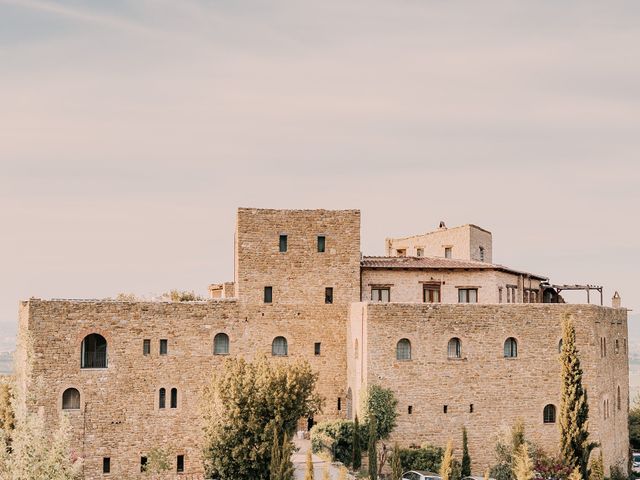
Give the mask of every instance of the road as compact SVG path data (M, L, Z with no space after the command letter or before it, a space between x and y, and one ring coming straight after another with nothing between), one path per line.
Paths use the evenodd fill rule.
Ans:
M292 459L295 469L295 480L304 480L306 465L307 451L311 448L309 440L294 439L294 442L299 451L293 454ZM312 455L312 460L314 468L314 480L322 480L324 469L328 467L331 480L337 480L339 477L339 468L315 455ZM353 479L353 476L348 476L348 479Z

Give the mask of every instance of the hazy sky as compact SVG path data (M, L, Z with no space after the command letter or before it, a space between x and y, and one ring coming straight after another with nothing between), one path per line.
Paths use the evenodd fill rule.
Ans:
M607 302L617 289L628 307L638 309L640 167L640 2L563 1L486 1L374 0L270 1L122 0L98 1L0 0L0 309L0 351L14 336L18 300L30 297L104 297L127 291L145 295L177 288L206 293L206 284L231 279L234 212L240 206L287 208L361 208L364 253L382 254L384 236L427 232L444 219L449 226L473 222L494 232L494 261L550 276L553 282L605 284Z

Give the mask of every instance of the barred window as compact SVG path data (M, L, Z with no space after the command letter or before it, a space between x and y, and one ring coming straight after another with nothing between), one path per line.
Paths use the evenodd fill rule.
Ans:
M398 341L397 345L396 356L398 360L411 360L411 342L405 338Z
M224 355L229 354L229 338L227 334L223 333L217 333L214 338L214 355Z
M82 342L81 349L81 368L107 368L107 342L105 338L97 333L93 333L85 337Z
M454 337L449 340L448 345L448 357L451 358L461 358L461 342L459 338Z
M518 356L518 348L517 341L514 337L510 337L505 341L504 346L504 357L509 358L514 358Z
M166 389L164 388L160 388L159 391L159 409L164 409L166 406Z
M288 356L288 343L285 337L279 336L273 339L272 346L272 356Z
M556 421L556 408L553 404L549 404L544 407L543 414L543 421L545 424L549 424L557 422Z
M80 395L79 391L75 388L68 388L63 392L62 401L62 410L80 410Z

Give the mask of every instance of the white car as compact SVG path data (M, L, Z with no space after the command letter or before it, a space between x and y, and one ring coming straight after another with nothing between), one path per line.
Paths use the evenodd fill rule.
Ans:
M632 471L638 473L640 473L640 453L636 452L634 452L632 456Z
M442 480L440 476L436 474L424 471L408 471L403 474L401 480Z

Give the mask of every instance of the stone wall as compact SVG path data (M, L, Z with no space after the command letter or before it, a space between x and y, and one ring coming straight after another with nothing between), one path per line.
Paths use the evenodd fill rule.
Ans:
M590 402L590 427L592 439L601 443L606 467L620 464L625 470L628 451L628 361L625 350L627 330L626 310L584 305L530 304L492 305L361 304L352 306L348 342L359 347L359 352L349 351L349 384L355 400L361 396L360 389L374 383L393 389L399 401L399 420L391 441L399 441L402 445L430 443L443 446L451 437L460 455L462 427L467 426L474 474L481 474L494 460L494 446L499 433L508 429L520 416L525 421L527 437L550 453L556 453L559 436L557 423L543 424L543 410L546 404L554 404L559 415L560 397L560 366L558 348L562 333L561 322L566 313L574 319L584 376L584 384L588 390ZM413 357L408 361L396 361L396 344L402 338L410 339ZM462 359L448 359L447 344L452 337L458 337L462 344ZM509 336L518 340L518 358L504 358L503 343ZM607 358L600 358L600 337L606 337L610 345ZM603 404L609 399L609 417L604 419ZM618 385L621 389L620 410L616 398ZM619 353L614 353L615 338L619 340Z

